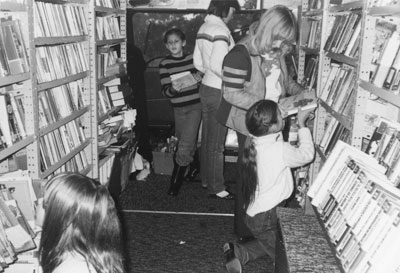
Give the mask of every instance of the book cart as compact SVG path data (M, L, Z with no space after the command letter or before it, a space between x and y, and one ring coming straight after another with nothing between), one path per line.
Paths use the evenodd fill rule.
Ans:
M102 154L106 148L99 148L99 132L100 124L117 113L123 106L114 106L108 89L103 86L111 81L116 81L115 87L121 83L119 78L126 74L126 1L112 0L0 0L0 170L1 174L23 169L26 176L40 183L58 173L67 171L79 172L99 180L104 184L108 184L116 152L110 151ZM9 254L1 247L3 255L0 255L0 271L13 272L13 267L25 249ZM2 233L0 242L7 241Z
M307 188L307 201L303 212L295 213L282 208L279 213L282 236L281 252L288 258L282 262L284 270L277 272L296 272L305 268L300 266L302 260L312 261L313 256L318 257L319 264L314 267L314 272L396 272L399 268L399 263L393 253L398 253L400 194L398 187L398 171L399 154L397 145L398 139L399 101L398 82L399 56L400 6L398 1L306 1L302 3L300 19L299 80L304 82L312 75L309 60L317 60L315 88L320 101L313 127L313 134L317 152L315 160L310 169L309 178L302 187ZM316 227L315 223L319 223L320 229L312 239L311 247L307 247L307 236L302 236L303 232L313 236L309 231ZM296 238L305 238L298 247L292 234L295 230L299 230Z

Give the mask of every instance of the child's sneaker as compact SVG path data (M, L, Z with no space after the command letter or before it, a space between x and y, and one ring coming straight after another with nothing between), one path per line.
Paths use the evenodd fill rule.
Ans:
M143 170L142 170L137 174L136 179L136 180L141 181L147 180L146 179L151 172L151 167L149 162L144 162L143 166Z
M231 243L226 243L223 248L224 252L225 259L226 263L225 264L226 268L229 273L242 273L242 269L241 264L239 260L235 255L234 250L234 245Z

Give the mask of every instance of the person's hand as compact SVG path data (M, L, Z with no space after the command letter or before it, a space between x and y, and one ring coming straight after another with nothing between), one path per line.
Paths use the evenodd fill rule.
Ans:
M306 126L307 119L308 120L310 120L314 118L314 111L315 109L302 110L299 106L297 118L298 120L299 127L302 128Z
M192 73L193 78L198 82L201 82L202 78L202 76L197 73Z
M175 83L177 82L172 82L172 89L174 89L175 93L178 93L182 88L182 84L181 82Z

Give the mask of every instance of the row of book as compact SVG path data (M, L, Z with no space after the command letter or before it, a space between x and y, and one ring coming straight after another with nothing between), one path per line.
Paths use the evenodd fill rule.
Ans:
M37 199L35 192L33 189L32 180L28 177L27 172L16 171L18 172L5 174L0 176L0 270L7 268L17 260L17 254L29 250L37 248L34 239L36 237L35 228L34 210Z
M308 9L310 10L314 10L321 9L323 6L323 1L321 0L309 0L308 3Z
M37 71L37 79L39 83L60 79L68 76L87 71L89 67L87 55L85 53L85 46L84 41L80 43L76 43L53 46L39 47L36 49Z
M392 22L377 19L375 29L375 37L371 65L371 71L370 82L376 86L390 91L396 94L400 93L400 31L397 27L397 25Z
M391 185L384 174L385 168L378 164L376 160L356 148L342 142L338 142L307 193L312 199L312 203L317 209L326 228L331 241L336 250L336 254L342 264L345 271L357 273L368 272L397 272L400 268L400 261L397 254L400 250L400 191Z
M84 6L80 5L65 5L34 1L34 20L35 24L34 31L35 37L59 37L83 35L87 35L88 33L86 17Z
M326 80L320 92L319 98L332 108L335 111L341 115L349 106L349 102L355 91L357 80L357 76L354 68L350 66L342 65L344 64L331 63L329 72Z
M86 138L83 128L79 119L75 119L65 124L60 126L54 130L44 135L39 138L40 146L40 155L43 169L47 169L51 166L58 162L65 156L69 154L85 142ZM88 166L88 160L86 156L82 156L79 162L80 170L82 170L84 166ZM83 154L85 153L81 151Z
M325 43L324 48L325 52L332 52L338 54L342 54L349 57L356 57L358 53L359 49L358 49L361 36L360 34L361 30L361 20L362 14L354 12L346 12L335 15L334 18L329 21L328 30L329 35Z
M83 100L83 80L79 80L73 82L50 89L42 91L38 93L38 101L39 123L39 127L43 128L63 118L68 116L73 113L73 112L82 108L85 106Z
M308 55L308 57L306 57L306 65L304 73L304 77L301 83L302 86L310 90L316 88L317 82L318 70L319 58L318 56Z
M385 174L394 187L400 187L400 123L389 120L381 116L365 150L366 153L376 159L377 162L385 168Z
M322 30L321 32L322 24L322 20L318 19L316 20L308 20L307 23L309 26L307 27L308 33L303 34L308 38L305 42L305 46L311 49L318 49L320 48L321 36Z
M3 18L0 22L0 78L5 76L18 74L21 73L29 72L29 65L28 56L26 51L25 40L22 34L19 20L13 19L13 17Z
M11 146L26 137L27 135L25 128L25 113L23 101L23 96L14 96L12 92L7 92L5 87L0 88L1 91L0 96L0 150L4 149Z
M109 47L101 47L98 49L97 58L97 77L99 78L116 74L119 72L119 65L120 59L117 52L115 48Z
M340 140L347 143L349 142L351 137L350 130L346 128L344 124L340 123L338 119L331 115L327 115L325 120L324 131L321 138L317 144L319 148L325 156L329 155L332 150L335 146L338 141Z
M99 182L104 185L106 185L109 181L111 174L112 169L115 157L116 152L109 152L99 155Z
M118 77L104 84L98 91L98 117L102 117L115 107L122 106L126 104L124 96L121 85L121 81Z
M120 6L120 2L117 0L96 0L96 6L99 6L111 8L119 8Z
M122 38L118 18L114 16L112 16L98 17L100 16L96 17L96 37L98 40L111 39L115 39Z

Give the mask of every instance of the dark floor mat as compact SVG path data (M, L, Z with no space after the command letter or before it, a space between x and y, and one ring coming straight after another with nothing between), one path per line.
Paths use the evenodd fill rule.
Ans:
M216 213L233 214L234 204L234 200L229 200L209 199L207 190L202 188L200 182L185 182L182 186L178 196L169 196L167 193L169 186L170 176L162 175L150 174L146 181L139 181L133 180L129 181L127 186L121 195L118 202L119 208L123 210L140 210L161 211L211 213Z
M125 212L122 215L124 230L127 258L128 272L153 273L169 272L174 273L191 273L204 272L213 273L226 272L224 265L224 260L222 248L225 242L234 240L234 235L232 233L233 221L233 217L229 216L181 215L177 214L168 214ZM253 273L272 272L272 262L268 257L264 257L245 265L243 272Z

